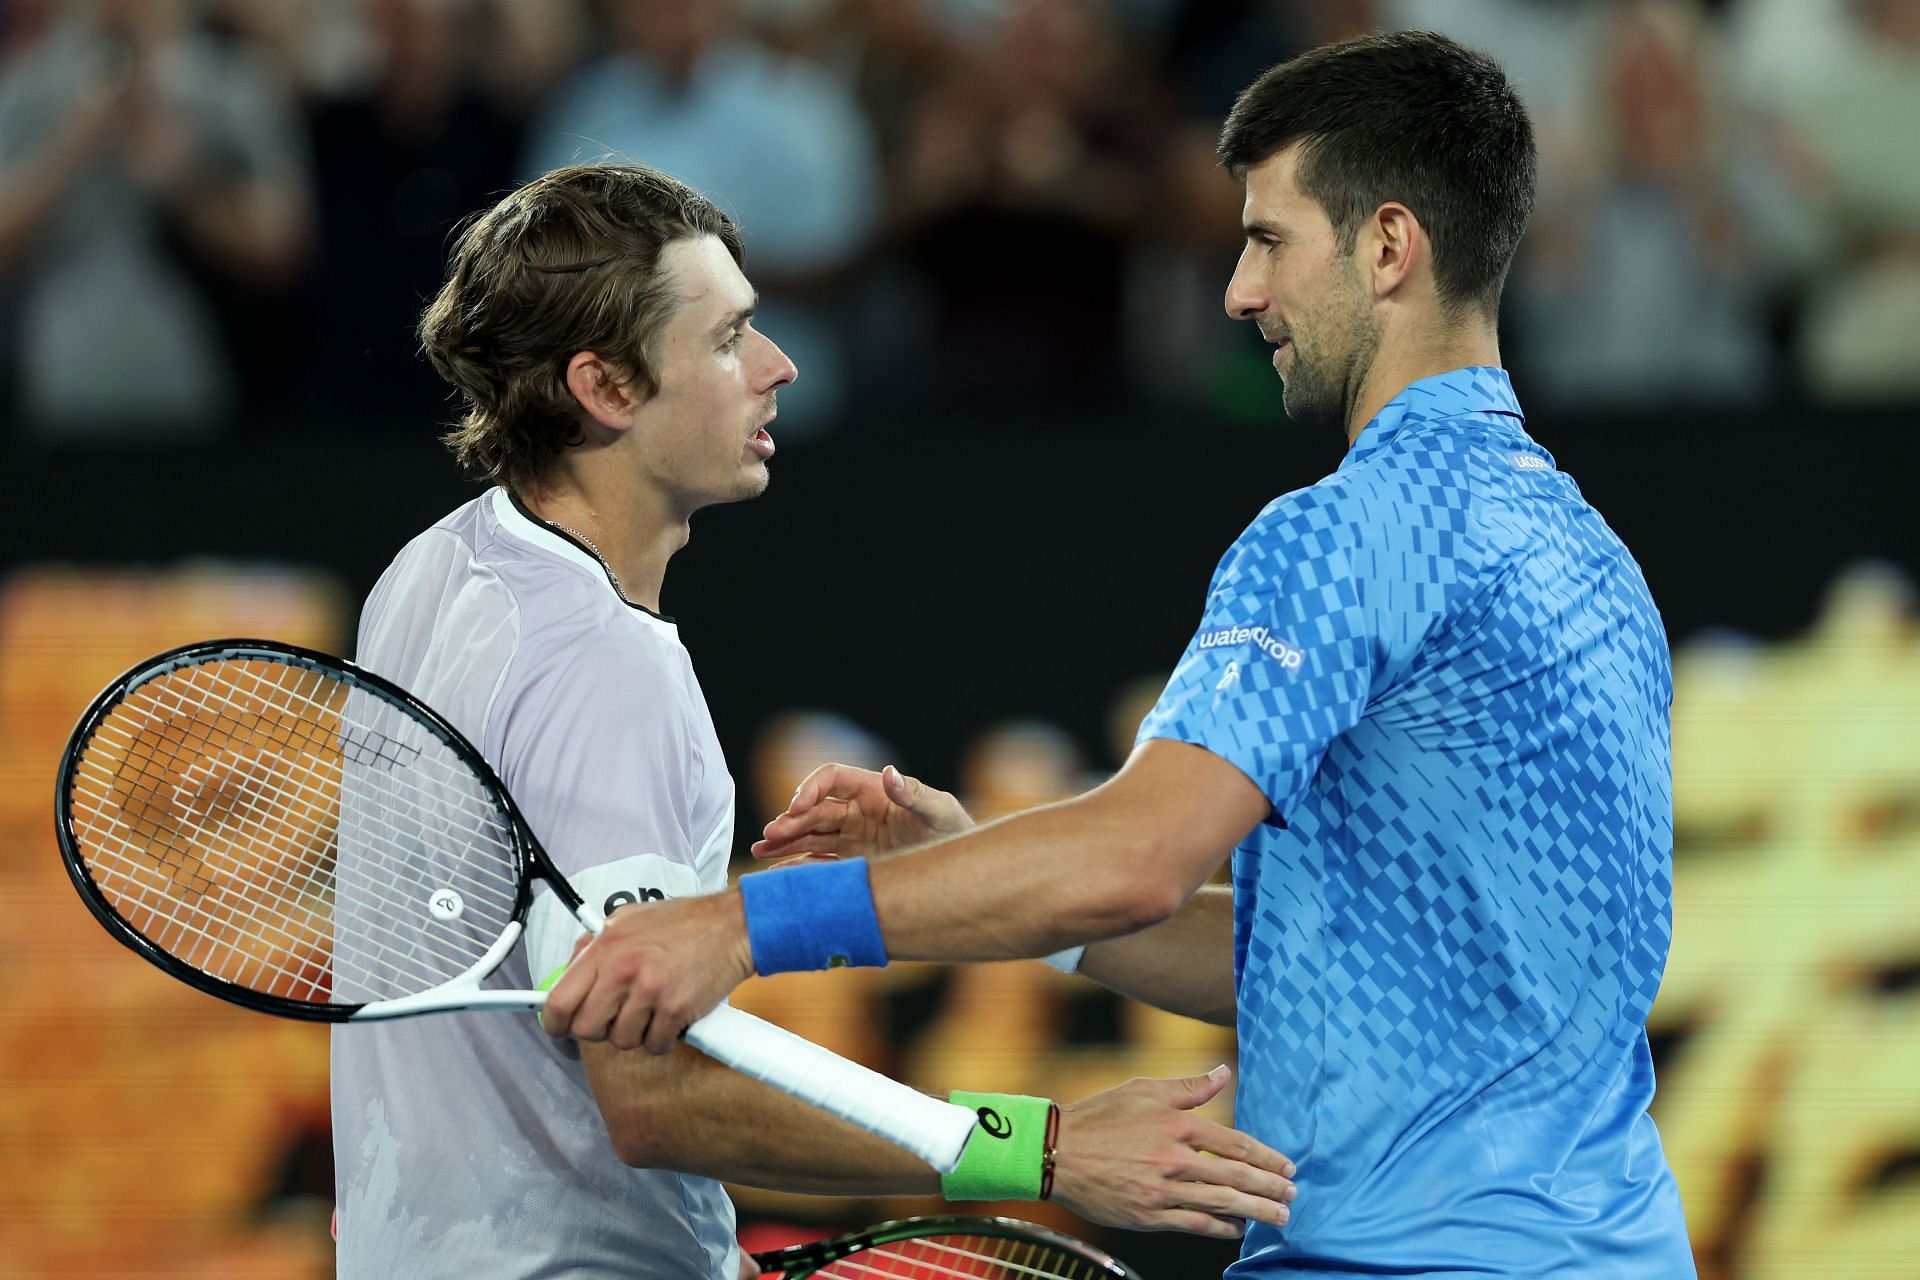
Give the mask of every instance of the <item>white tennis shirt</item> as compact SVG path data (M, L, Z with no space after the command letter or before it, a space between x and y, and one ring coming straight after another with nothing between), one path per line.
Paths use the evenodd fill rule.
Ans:
M414 693L473 741L500 776L554 862L589 902L610 910L630 900L714 892L726 886L735 792L689 658L672 621L622 601L595 557L494 489L458 509L406 545L372 591L361 618L357 662ZM332 1042L332 1109L339 1219L338 1275L350 1279L608 1277L735 1280L738 1273L733 1210L720 1184L705 1178L627 1167L616 1157L574 1044L552 1041L529 1014L474 1011L336 1028ZM543 886L529 915L527 935L487 986L526 988L566 962L582 929Z

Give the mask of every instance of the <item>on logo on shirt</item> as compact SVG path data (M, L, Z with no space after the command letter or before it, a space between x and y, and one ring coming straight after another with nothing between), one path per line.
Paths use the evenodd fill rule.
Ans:
M662 890L652 887L641 887L636 890L618 890L608 895L602 906L602 914L610 916L614 911L624 906L642 902L662 901L667 897Z

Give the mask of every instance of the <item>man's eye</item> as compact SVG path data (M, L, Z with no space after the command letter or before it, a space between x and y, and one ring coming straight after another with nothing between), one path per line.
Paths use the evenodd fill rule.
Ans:
M741 335L739 331L735 330L730 333L722 344L722 350L730 350L734 348L738 345Z

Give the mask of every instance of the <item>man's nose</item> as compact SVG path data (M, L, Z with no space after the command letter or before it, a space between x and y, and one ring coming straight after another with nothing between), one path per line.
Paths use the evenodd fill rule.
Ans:
M1230 317L1236 320L1251 320L1267 309L1269 301L1264 284L1249 266L1243 253L1227 286L1224 302L1225 308Z

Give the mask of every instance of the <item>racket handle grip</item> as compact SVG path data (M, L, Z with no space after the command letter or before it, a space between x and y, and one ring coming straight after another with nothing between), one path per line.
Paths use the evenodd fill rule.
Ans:
M841 1057L786 1030L724 1004L690 1025L683 1036L688 1044L729 1067L824 1110L915 1154L942 1174L952 1173L978 1119L972 1110L930 1096Z

